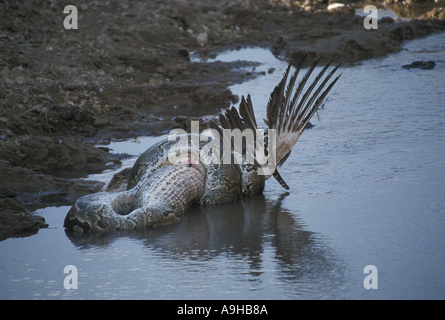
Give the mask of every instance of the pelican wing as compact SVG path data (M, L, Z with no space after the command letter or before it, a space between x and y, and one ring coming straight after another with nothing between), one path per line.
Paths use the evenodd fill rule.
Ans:
M219 134L222 146L231 149L231 141L225 140L223 132L224 129L240 129L240 131L244 131L246 129L251 129L254 134L256 133L257 125L250 95L248 95L246 100L243 95L239 107L239 111L233 106L227 109L223 112L219 114L219 125L212 120L209 123L209 127L216 130ZM248 141L243 145L240 136L234 134L235 143L244 147L242 151L247 152L254 156L254 141Z
M288 81L291 68L291 63L287 68L282 79L272 92L268 102L265 123L269 129L276 129L276 162L278 168L286 161L295 145L305 129L310 120L324 100L329 92L341 76L341 74L331 81L332 77L341 65L335 66L326 76L326 73L333 61L329 62L315 77L308 87L307 84L313 72L319 63L322 57L315 61L296 86L297 80L303 64L305 56L297 66L295 71ZM211 120L209 126L217 131L220 135L221 143L226 147L231 148L231 141L224 141L223 136L223 129L239 129L242 131L248 128L254 131L258 128L250 96L249 94L246 99L242 97L239 107L239 111L233 106L220 114L219 117L220 126ZM284 188L289 189L277 170L272 174ZM245 145L243 152L250 152L255 155L255 143ZM235 143L241 143L241 141L235 141Z
M303 77L296 88L294 88L304 60L303 58L290 79L289 83L286 82L290 71L290 66L287 68L281 81L275 88L271 94L267 108L267 119L264 119L265 124L271 129L275 129L277 134L276 153L277 166L280 167L288 157L292 149L305 129L310 120L324 100L329 92L338 80L341 74L329 83L331 79L340 66L336 66L329 74L325 75L333 61L329 62L318 74L309 86L307 86L308 81L321 58L316 60Z

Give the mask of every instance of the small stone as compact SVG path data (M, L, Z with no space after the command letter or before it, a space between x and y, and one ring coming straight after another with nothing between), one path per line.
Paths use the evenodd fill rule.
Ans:
M206 32L201 32L203 33L199 33L196 37L196 39L199 45L202 47L208 44L208 36Z
M83 133L85 137L93 137L96 132L96 130L93 126L89 125L85 125L83 128Z
M402 68L407 69L411 69L415 68L425 70L433 69L435 66L435 62L433 61L426 61L420 60L422 61L415 61L408 65L403 65Z
M0 75L1 77L5 77L9 75L10 71L10 70L7 66L0 71Z
M103 112L102 107L98 104L94 104L92 107L92 109L94 113L99 115L100 114Z
M96 119L94 123L94 126L99 127L104 127L108 125L109 123L110 122L106 119L101 118L97 119Z

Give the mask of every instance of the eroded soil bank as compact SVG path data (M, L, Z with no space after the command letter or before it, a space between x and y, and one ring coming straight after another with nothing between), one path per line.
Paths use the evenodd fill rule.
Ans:
M403 41L445 30L445 14L440 2L433 6L429 3L387 4L391 9L404 17L417 19L401 22L388 18L380 19L377 30L366 30L363 25L364 16L355 15L355 9L364 7L363 3L348 1L344 7L328 10L329 3L267 0L207 1L76 1L72 3L78 10L78 30L64 28L64 1L1 1L0 6L0 186L0 240L21 231L34 232L46 224L43 220L28 213L31 209L51 205L69 205L78 197L102 189L102 183L81 180L87 174L101 171L107 166L118 166L125 155L112 155L106 147L106 141L164 133L174 128L188 129L191 119L201 119L202 127L221 110L238 100L227 88L231 85L262 75L254 71L255 64L251 62L223 63L191 62L191 55L212 56L222 50L246 46L258 46L270 48L274 54L287 60L298 59L307 52L311 58L324 54L327 59L336 56L338 61L351 63L400 50ZM238 66L252 66L252 72L236 71ZM98 142L105 146L96 149Z

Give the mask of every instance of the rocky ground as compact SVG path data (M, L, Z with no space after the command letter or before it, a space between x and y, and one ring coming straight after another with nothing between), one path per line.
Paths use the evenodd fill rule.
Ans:
M85 175L103 170L107 166L118 166L125 155L111 155L105 144L110 140L165 133L174 128L188 129L189 120L199 118L203 126L222 109L239 100L227 88L231 85L262 74L236 71L239 65L254 65L250 62L226 63L219 62L207 63L191 62L191 55L214 56L218 51L245 46L258 46L270 48L274 54L288 60L297 59L307 52L311 58L324 54L326 59L336 56L339 62L351 63L400 50L403 41L445 30L445 11L439 7L444 3L415 2L387 3L388 7L403 17L419 19L401 22L386 18L380 19L377 30L366 30L363 25L364 16L354 14L354 8L363 8L363 2L347 1L343 7L330 10L328 1L250 0L222 0L217 2L198 0L72 1L78 10L78 29L64 29L64 20L68 15L63 12L66 2L57 0L39 1L5 1L0 4L0 240L12 235L33 232L46 225L42 219L29 213L34 208L52 205L69 205L78 197L102 189L102 183L81 180Z

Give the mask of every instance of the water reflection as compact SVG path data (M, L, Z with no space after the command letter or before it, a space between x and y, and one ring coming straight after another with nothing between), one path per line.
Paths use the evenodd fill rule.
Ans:
M303 294L302 288L309 286L325 290L334 287L338 288L344 282L345 268L341 258L330 247L327 239L318 234L306 230L296 216L281 207L281 202L289 194L285 193L276 201L267 200L264 195L249 197L236 203L207 207L194 207L185 214L182 221L175 225L152 230L146 230L130 232L126 231L100 235L79 235L69 232L65 233L77 249L84 250L111 246L116 240L131 239L150 251L159 253L160 260L179 260L184 270L190 266L186 262L205 262L220 258L233 262L228 265L243 274L245 281L262 283L266 286L290 287L291 291L286 291L289 299ZM264 274L272 274L275 284L271 284L271 279L263 279ZM160 274L159 277L168 277L169 271L165 270L166 274ZM244 266L236 266L236 261L242 261ZM218 261L218 268L222 267Z

